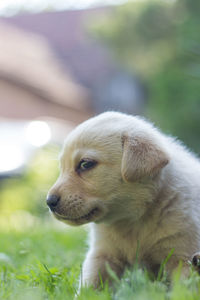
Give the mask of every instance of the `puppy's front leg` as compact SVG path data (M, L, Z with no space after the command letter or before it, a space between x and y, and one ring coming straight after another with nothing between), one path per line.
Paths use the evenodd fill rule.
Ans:
M115 272L118 277L121 275L124 269L124 264L118 259L108 254L101 251L89 251L84 262L81 276L80 281L80 286L78 287L85 286L94 286L92 287L97 288L101 287L101 283L106 281L110 281L110 278L108 270L109 267Z

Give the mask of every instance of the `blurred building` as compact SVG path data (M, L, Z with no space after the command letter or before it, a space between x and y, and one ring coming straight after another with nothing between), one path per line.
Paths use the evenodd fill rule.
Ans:
M110 13L111 7L83 10L56 12L48 12L36 14L25 14L19 15L9 18L0 18L0 21L13 26L23 31L24 35L37 36L45 40L56 59L58 64L62 67L63 72L72 76L74 82L89 92L89 105L94 113L110 109L118 110L135 114L143 112L145 97L144 90L137 78L129 74L126 70L122 70L115 60L111 56L108 50L104 45L95 39L91 29L93 24L104 15Z
M88 91L77 83L66 70L64 71L58 61L45 39L37 35L31 34L4 24L0 23L0 47L1 51L0 56L0 117L24 119L34 119L40 117L53 117L75 123L82 121L90 115L89 110L89 95Z
M97 40L91 32L91 25L102 16L109 13L111 8L100 8L96 9L19 15L10 18L0 17L0 111L0 177L2 172L11 172L20 168L29 158L35 147L41 146L48 142L50 138L55 142L61 143L69 131L76 125L94 114L107 110L117 110L137 114L142 112L145 101L145 95L144 90L137 78L122 69L111 56L108 50Z

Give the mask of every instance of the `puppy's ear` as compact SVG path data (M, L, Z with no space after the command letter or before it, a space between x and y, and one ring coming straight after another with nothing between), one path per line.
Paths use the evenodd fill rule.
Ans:
M154 142L149 139L145 137L132 137L125 134L122 138L123 150L122 163L121 170L122 176L125 181L135 181L144 177L148 176L152 176L159 172L164 166L168 164L169 160L166 153L161 148L161 147Z

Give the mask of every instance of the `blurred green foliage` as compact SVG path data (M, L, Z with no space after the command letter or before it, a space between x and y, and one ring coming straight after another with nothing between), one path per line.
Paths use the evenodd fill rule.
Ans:
M53 183L56 179L58 175L58 148L54 146L49 146L49 147L38 150L27 168L24 173L20 176L7 179L0 181L0 216L8 217L17 211L26 211L35 216L43 216L45 212L48 213L48 209L45 202L47 192Z
M95 30L95 34L107 44L118 61L132 72L137 72L147 86L149 93L149 99L147 109L145 114L166 132L179 137L189 146L193 148L196 152L200 153L200 42L200 36L199 32L200 24L200 0L181 0L173 1L153 0L147 1L131 2L119 7L106 18L97 23Z
M61 231L49 226L46 227L40 226L21 232L12 231L8 234L0 229L0 299L5 300L22 300L26 299L31 300L66 300L70 299L85 300L133 300L198 300L200 289L200 276L191 270L190 276L186 279L180 280L181 268L181 263L178 269L174 274L172 282L169 289L169 283L164 272L160 279L152 280L150 274L145 270L140 270L136 264L132 269L128 268L120 281L113 273L113 289L109 289L106 284L101 291L96 291L91 288L83 288L79 297L74 297L78 289L79 274L81 274L81 265L87 248L86 243L86 231L79 227L67 229Z

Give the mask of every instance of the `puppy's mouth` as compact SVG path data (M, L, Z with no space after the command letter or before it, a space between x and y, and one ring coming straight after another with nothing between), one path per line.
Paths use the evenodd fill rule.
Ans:
M101 215L101 211L98 207L94 207L96 208L91 209L88 213L77 217L72 217L58 214L57 212L54 212L55 217L60 220L79 225L82 224L87 223L93 221L94 221Z

